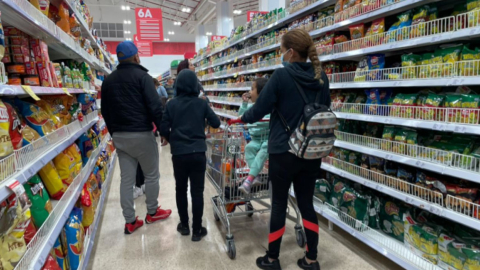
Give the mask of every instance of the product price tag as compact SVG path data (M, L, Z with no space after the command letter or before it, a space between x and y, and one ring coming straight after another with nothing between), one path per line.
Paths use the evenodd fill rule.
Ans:
M460 133L465 133L466 131L466 127L456 126L454 130L455 132Z
M40 99L34 92L31 88L30 86L22 85L22 89L32 97L35 101L39 101Z
M69 96L71 96L71 94L69 93L67 88L62 88L63 92Z
M443 131L444 127L442 124L434 124L432 128L432 129L441 131L442 129Z

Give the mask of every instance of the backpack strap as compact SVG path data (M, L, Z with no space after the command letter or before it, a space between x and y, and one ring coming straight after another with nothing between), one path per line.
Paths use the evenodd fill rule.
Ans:
M275 109L275 111L273 111L278 113L276 114L278 114L281 121L284 126L286 132L290 135L291 133L291 129L286 121L286 120L283 116L279 111Z

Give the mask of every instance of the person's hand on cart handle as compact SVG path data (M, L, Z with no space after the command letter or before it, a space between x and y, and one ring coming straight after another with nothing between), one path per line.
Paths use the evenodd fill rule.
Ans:
M238 118L236 119L232 119L227 122L228 125L230 126L234 124L240 124L244 122L240 119L242 118Z
M169 142L168 141L165 137L161 137L161 146L165 146L168 145Z

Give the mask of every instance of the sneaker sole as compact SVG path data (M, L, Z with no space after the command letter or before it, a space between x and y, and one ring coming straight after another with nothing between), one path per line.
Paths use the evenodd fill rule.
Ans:
M197 242L202 241L200 240L208 234L208 232L206 233L205 234L200 236L201 237L196 236L192 236L192 240L193 242Z
M263 265L256 263L257 267L264 270L281 270L281 268L275 268L268 266Z
M186 232L180 231L182 230L177 230L177 232L179 232L182 236L186 236L190 235L190 231Z
M166 215L162 216L155 220L149 221L146 217L145 220L146 224L151 224L155 222L167 219L171 214Z
M142 227L144 225L141 226L136 228L132 231L129 231L126 227L124 230L124 234L129 235L136 231L138 229Z
M247 195L251 192L247 192L244 188L239 187L241 188L238 188L239 191L246 195Z

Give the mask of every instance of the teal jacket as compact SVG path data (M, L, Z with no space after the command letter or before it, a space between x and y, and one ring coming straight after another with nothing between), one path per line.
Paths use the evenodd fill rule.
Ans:
M248 129L250 134L252 138L261 139L267 140L269 135L269 121L265 122L259 122L252 124L247 124ZM247 102L243 102L238 112L239 116L241 116L249 109L254 105L252 103L248 104ZM264 115L263 120L270 120L270 114L269 114L265 116Z

